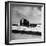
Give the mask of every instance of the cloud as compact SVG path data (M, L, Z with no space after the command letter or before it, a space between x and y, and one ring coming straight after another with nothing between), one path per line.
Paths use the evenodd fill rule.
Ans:
M14 6L16 7L12 8L11 14L12 16L12 23L14 23L19 22L22 17L23 17L30 21L30 23L40 23L41 21L41 12L39 8L37 7L31 7L25 6L27 7L21 6L23 7L18 6Z

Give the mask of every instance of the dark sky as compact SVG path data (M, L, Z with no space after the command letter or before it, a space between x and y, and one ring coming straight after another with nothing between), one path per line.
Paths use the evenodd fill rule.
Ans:
M41 21L41 8L37 7L34 6L34 7L29 6L31 7L27 6L12 6L11 9L12 22L12 24L19 23L21 18L25 18L31 23L40 23Z

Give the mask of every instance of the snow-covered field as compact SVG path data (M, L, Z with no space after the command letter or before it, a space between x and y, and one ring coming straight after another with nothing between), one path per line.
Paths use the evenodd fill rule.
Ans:
M12 26L12 30L16 30L20 31L24 30L25 31L30 31L41 32L41 25L37 25L36 27L31 27L19 26Z

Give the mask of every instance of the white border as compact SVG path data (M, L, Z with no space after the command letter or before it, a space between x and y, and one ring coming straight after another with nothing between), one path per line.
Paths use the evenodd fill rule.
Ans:
M10 1L9 4L9 42L10 40L10 25L11 27L10 22Z
M42 40L44 40L44 5L42 8L42 14L41 12L42 18L42 30L41 28L42 34Z

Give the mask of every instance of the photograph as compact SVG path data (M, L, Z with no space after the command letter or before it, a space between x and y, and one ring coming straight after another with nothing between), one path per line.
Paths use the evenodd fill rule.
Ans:
M26 43L40 43L41 41L41 43L45 41L45 37L44 32L45 34L44 25L44 19L45 13L44 15L45 10L44 12L45 8L44 10L45 4L44 3L32 2L19 2L11 1L7 1L9 2L5 2L5 25L6 23L5 29L6 27L5 32L5 44L17 44L21 43L19 44L23 43L21 44Z

